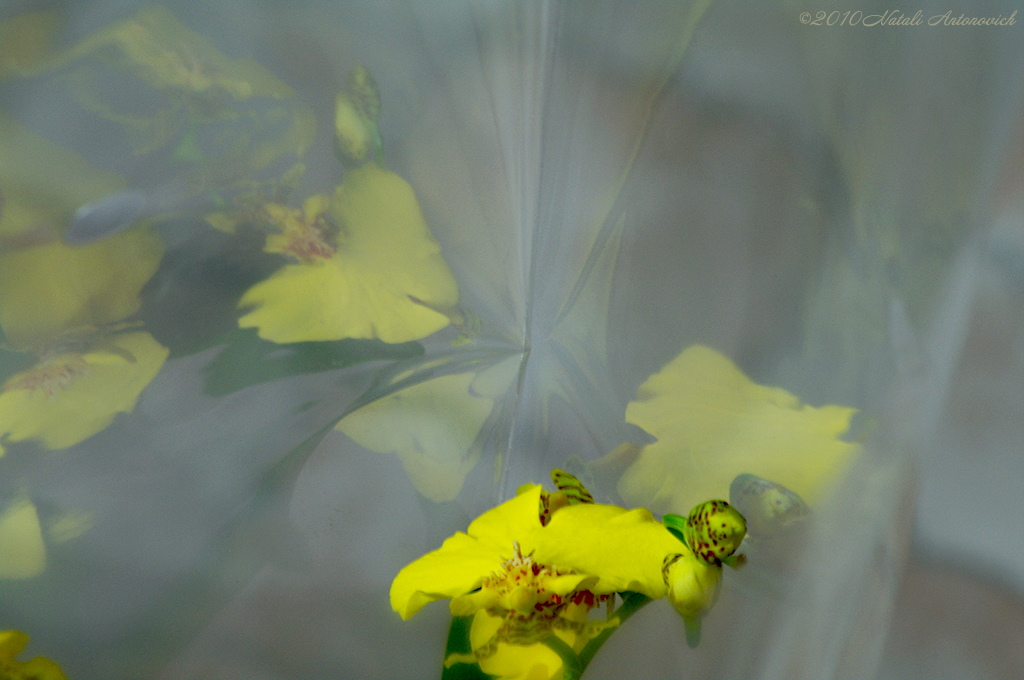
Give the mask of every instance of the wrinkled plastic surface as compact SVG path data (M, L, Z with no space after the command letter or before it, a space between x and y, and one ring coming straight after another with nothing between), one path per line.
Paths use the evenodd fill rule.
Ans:
M246 289L274 273L257 247L202 222L211 207L198 196L142 228L161 241L135 243L124 258L155 257L156 275L137 273L138 303L104 300L113 322L138 323L170 353L136 400L78 444L7 438L0 464L0 501L23 514L26 501L35 508L43 567L0 581L0 626L30 631L33 651L59 660L69 677L436 678L449 612L436 604L405 624L388 608L387 589L398 570L529 481L542 482L552 466L583 469L625 441L648 442L623 416L641 384L692 344L706 345L729 357L757 383L784 388L812 406L836 404L859 409L851 436L865 447L839 485L822 490L813 536L786 568L731 572L697 651L686 648L681 623L668 608L644 610L608 643L586 677L864 677L877 661L908 530L911 487L908 460L934 426L958 351L1008 130L1020 105L1020 28L806 26L796 5L577 2L263 3L167 4L169 13L228 59L251 60L274 76L240 75L300 122L275 129L257 106L240 169L226 150L208 189L282 176L295 158L306 166L286 201L294 207L352 175L332 154L333 100L356 62L368 66L381 91L382 165L409 183L457 287L462 320L419 337L273 345L237 329L235 305ZM97 171L88 187L34 168L24 147L7 145L2 206L8 215L31 192L48 198L58 230L87 202L127 187L161 190L179 168L97 113L104 96L80 97L113 62L98 52L54 74L19 75L9 62L0 73L0 142L32 134L79 155ZM136 11L118 3L57 6L56 46L78 45ZM28 310L3 318L7 342L30 342L51 316ZM165 105L144 90L117 93L119 112ZM202 55L192 54L181 88L198 87ZM4 241L5 257L45 246L23 238ZM594 490L601 500L618 501L614 480ZM121 347L103 356L152 355ZM226 61L212 75L244 72ZM229 76L220 97L239 97ZM41 270L16 259L23 278ZM110 368L113 393L127 380ZM3 8L2 20L33 7Z

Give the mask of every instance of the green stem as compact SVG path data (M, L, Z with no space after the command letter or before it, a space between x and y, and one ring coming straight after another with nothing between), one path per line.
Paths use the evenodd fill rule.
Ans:
M544 641L544 644L554 651L563 659L563 680L579 680L586 669L602 645L619 626L603 629L599 634L589 641L579 654L574 653L571 647L558 637L553 635ZM611 618L617 618L620 625L641 608L653 600L640 593L630 592L623 594L623 604L612 614Z
M613 618L619 618L619 626L645 605L652 601L652 599L638 592L623 593L623 604L613 613ZM618 627L603 630L585 646L578 656L582 672L587 667L603 644Z
M542 642L549 648L561 657L563 665L563 676L564 680L578 680L581 676L585 668L580 662L579 657L568 644L556 635L551 635Z

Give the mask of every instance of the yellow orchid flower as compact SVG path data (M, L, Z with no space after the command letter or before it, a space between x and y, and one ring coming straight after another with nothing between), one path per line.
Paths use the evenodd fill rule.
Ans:
M627 406L625 419L658 439L651 444L630 447L636 456L619 480L618 493L627 501L663 513L684 511L702 498L728 497L731 482L739 475L752 474L783 485L811 503L846 469L861 447L841 439L857 409L833 405L818 408L802 404L798 398L782 389L759 385L750 380L728 358L707 347L693 345L640 386L637 399ZM618 450L607 458L623 454Z
M707 501L695 506L687 518L667 514L659 524L647 510L597 504L582 483L572 475L556 468L551 474L558 491L549 492L534 484L520 486L517 497L478 517L464 533L456 533L437 549L403 568L392 582L391 605L406 620L429 602L449 597L453 617L442 677L456 664L475 664L483 674L507 680L578 680L604 641L624 621L648 602L666 596L684 620L688 645L695 646L699 640L701 620L717 600L724 563L736 568L745 558L734 554L745 536L746 521L726 500ZM603 619L589 616L602 602L607 609ZM616 596L622 595L622 606L613 610ZM502 548L511 541L512 551Z
M630 510L605 504L577 504L560 508L545 525L541 525L540 508L542 487L527 484L516 497L483 514L470 524L466 533L458 533L445 541L441 548L426 555L407 566L396 576L391 589L391 605L406 620L426 604L439 599L454 598L453 606L461 616L475 611L472 602L483 603L482 596L465 597L482 586L491 573L516 562L518 555L528 555L539 570L549 566L559 573L545 578L552 591L564 596L585 582L588 590L597 596L626 591L638 592L656 600L667 593L661 572L664 555L686 551L686 547L644 508Z
M67 351L48 356L30 368L12 376L0 387L0 441L14 442L33 439L50 449L62 449L82 441L105 428L119 412L131 412L142 391L160 370L169 352L146 332L128 332L111 337L108 341L85 351Z
M524 485L516 497L478 517L467 530L446 540L441 547L406 566L394 579L391 590L391 606L406 620L429 602L449 597L453 616L473 616L470 654L454 655L445 663L477 662L484 672L505 677L551 677L562 662L562 656L551 651L551 635L556 637L577 653L600 632L618 625L618 618L590 619L587 615L619 593L630 592L658 600L668 593L661 567L667 554L688 554L689 550L645 509L628 510L615 506L592 503L569 504L551 512L542 524L543 490L539 485Z
M391 344L421 339L447 326L458 300L458 287L426 225L413 190L402 178L370 162L358 168L350 169L331 197L320 195L308 198L301 211L268 205L268 212L282 232L268 238L265 251L286 254L298 261L277 271L273 276L248 289L238 306L251 309L238 320L241 327L256 327L261 338L280 343L333 340L345 338L377 338Z
M23 651L28 642L28 636L24 633L14 630L0 631L0 680L67 680L59 665L49 659L42 657L37 657L25 662L16 661L15 657Z

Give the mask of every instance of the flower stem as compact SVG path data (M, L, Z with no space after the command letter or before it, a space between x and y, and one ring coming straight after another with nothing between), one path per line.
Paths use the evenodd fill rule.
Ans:
M652 601L650 598L640 593L631 592L623 594L623 604L613 613L613 618L618 618L620 625L645 605ZM582 674L600 648L608 638L617 628L609 628L602 631L585 646L578 655Z
M543 641L543 644L559 655L562 659L563 675L564 680L578 680L581 676L585 668L580 662L580 658L567 643L555 635L551 635Z
M571 647L558 637L553 635L545 640L544 644L554 651L563 659L563 680L579 680L586 669L602 645L619 626L604 629L588 643L578 654L574 653ZM653 600L640 593L630 592L623 594L623 604L614 612L610 618L617 618L620 625L642 607Z

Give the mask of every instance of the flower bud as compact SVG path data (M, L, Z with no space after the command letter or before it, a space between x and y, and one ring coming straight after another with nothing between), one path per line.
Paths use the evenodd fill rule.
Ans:
M751 535L757 537L767 536L785 532L800 525L810 515L810 510L798 494L778 484L751 474L742 474L735 478L730 487L730 501L746 517Z
M710 564L691 553L665 556L662 569L663 577L668 588L667 597L671 605L683 617L687 642L691 648L696 647L700 639L701 621L704 615L710 611L718 597L723 567L719 565Z
M746 521L741 513L724 500L713 500L697 505L689 514L684 531L687 544L697 558L710 565L720 566L723 559L735 552L746 534Z

